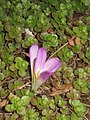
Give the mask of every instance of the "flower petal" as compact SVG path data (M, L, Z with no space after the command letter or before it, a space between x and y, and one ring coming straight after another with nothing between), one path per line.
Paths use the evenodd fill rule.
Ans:
M39 76L41 70L44 66L46 60L47 54L46 49L42 48L41 47L38 51L37 58L35 62L35 69L34 67L35 71L36 77L38 73Z
M30 57L31 68L32 74L33 72L34 66L34 62L37 57L38 49L39 49L37 44L35 44L31 46L29 51Z
M49 71L53 73L54 72L60 67L62 63L61 62L58 58L50 58L52 59L48 59L45 64L43 69L42 72L45 71Z
M53 73L48 71L45 71L41 73L38 80L42 83L41 84L45 82Z

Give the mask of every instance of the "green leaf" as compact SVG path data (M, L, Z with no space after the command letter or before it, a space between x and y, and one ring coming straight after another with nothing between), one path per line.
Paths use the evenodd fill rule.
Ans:
M4 80L5 76L3 73L0 73L0 80Z
M78 100L74 100L70 103L75 107L77 106L80 105L80 101Z
M24 96L20 99L23 101L23 105L25 106L28 105L31 99L29 96Z
M21 64L21 65L24 69L28 69L27 68L29 64L27 61L23 60Z
M20 68L18 72L19 75L23 77L26 76L26 72L25 69L21 68Z
M26 110L25 107L20 107L17 109L17 113L20 115L25 115L26 114Z
M11 109L11 105L9 104L5 106L5 110L9 112L10 112L14 111Z
M9 76L11 72L9 71L11 70L4 70L4 72L5 76Z
M89 61L90 59L90 48L88 48L86 52L86 56Z
M14 89L18 89L17 88L23 85L23 82L18 80L17 79L14 83Z
M82 88L82 93L86 93L85 94L89 92L89 90L86 86L85 88Z
M71 115L71 120L83 120L83 117L78 117L73 111Z
M23 60L21 57L16 57L15 60L16 63L15 66L18 70L19 69L21 68L21 64Z
M57 0L48 0L48 1L51 5L55 6L58 2Z

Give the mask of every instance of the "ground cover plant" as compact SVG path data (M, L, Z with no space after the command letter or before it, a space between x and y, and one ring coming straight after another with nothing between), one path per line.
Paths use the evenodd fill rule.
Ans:
M7 0L0 0L0 120L89 120L90 118L90 64L90 0ZM34 50L30 48L35 47Z

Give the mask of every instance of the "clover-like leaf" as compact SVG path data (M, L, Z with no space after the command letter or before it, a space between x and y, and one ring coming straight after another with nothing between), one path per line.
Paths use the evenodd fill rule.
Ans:
M23 101L23 105L25 106L28 105L31 99L29 96L24 96L20 99Z

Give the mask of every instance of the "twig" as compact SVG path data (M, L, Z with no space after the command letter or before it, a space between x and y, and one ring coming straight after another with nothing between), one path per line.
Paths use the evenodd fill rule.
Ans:
M31 82L28 82L22 86L18 87L19 88L12 90L14 91L18 89L21 89L29 85Z
M31 78L32 77L28 76L24 78L19 77L21 78L18 78L18 80L22 81L27 80ZM12 79L8 82L12 82L16 81L16 77L15 79Z
M26 55L28 57L30 57L29 53L27 53L23 51L22 53Z
M51 58L52 57L64 47L68 45L68 42L66 43L62 46L55 52L54 51L54 55L53 53L49 58Z
M68 45L68 42L66 43L62 46L55 52L54 51L54 55L53 53L49 58L50 58L56 54L58 52L64 47ZM73 40L75 37L76 39L76 35L71 38Z
M0 86L4 83L7 79L4 79L0 84Z
M56 54L58 52L64 47L69 44L67 43L69 42L66 43L62 46L55 52L54 51L54 55L53 53L49 58L50 58ZM28 57L29 57L31 56L27 53L23 51L22 53L26 55Z
M7 115L12 115L14 113L5 113ZM0 115L4 114L1 112L0 111Z
M1 85L6 82L8 82L8 83L16 81L16 77L15 79L7 79L3 80L0 84ZM24 78L20 78L22 77L18 78L18 80L23 81L31 78L30 77L29 75L28 77Z
M31 82L27 82L26 84L18 88L18 89L22 89L22 88L27 86L30 85Z
M90 105L83 103L85 106L90 108Z
M84 115L85 120L87 120L89 119L85 116Z

